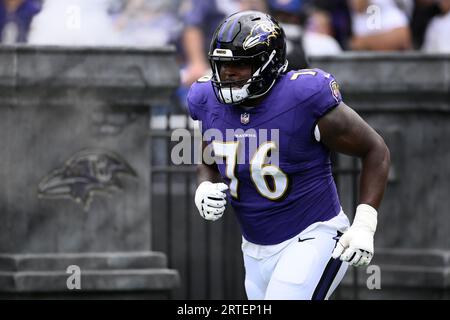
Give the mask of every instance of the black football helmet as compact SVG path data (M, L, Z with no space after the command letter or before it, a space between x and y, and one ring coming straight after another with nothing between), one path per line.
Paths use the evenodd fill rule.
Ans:
M228 104L239 104L248 99L260 97L267 93L272 87L279 75L286 71L287 66L286 53L286 44L284 31L276 20L267 14L256 11L242 11L234 14L226 18L218 27L213 36L208 56L212 70L212 83L216 96L221 103ZM246 81L221 81L220 76L221 63L231 61L252 66L252 77Z

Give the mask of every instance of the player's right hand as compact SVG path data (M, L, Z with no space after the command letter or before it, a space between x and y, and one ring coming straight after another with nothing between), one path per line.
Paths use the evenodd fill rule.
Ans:
M198 187L195 193L195 203L200 214L204 219L214 221L219 219L223 214L225 210L226 204L226 196L225 192L228 188L227 184L221 183L214 183L207 181L203 181Z

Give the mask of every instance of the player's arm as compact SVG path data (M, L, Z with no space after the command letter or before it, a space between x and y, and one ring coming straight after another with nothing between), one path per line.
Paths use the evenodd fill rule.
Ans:
M203 162L197 166L197 178L199 185L197 188L195 195L195 203L201 216L207 220L211 220L214 221L220 218L224 214L226 203L226 195L224 192L228 189L227 185L221 182L222 180L216 163L210 164L210 165ZM205 142L202 143L202 155L207 145Z
M356 266L369 264L373 254L373 237L377 222L377 212L383 196L387 182L390 162L390 153L382 137L373 129L353 110L343 103L320 119L318 123L321 140L330 150L337 152L359 157L362 162L359 190L359 203L352 226L341 238L333 253L333 257L338 257Z
M222 181L221 177L216 163L208 164L207 164L203 161L202 162L202 163L197 166L197 178L198 184L200 184L205 181L209 181L215 183L223 182ZM202 145L202 153L204 154L205 149L207 148L207 144L203 140Z
M411 49L411 33L408 27L400 27L389 31L371 35L363 36L356 36L352 38L350 42L350 46L352 50L380 51L391 51L404 50Z
M390 161L389 151L382 137L373 129L352 109L342 102L338 107L321 118L318 123L320 132L321 140L330 150L341 153L361 158L362 162L362 168L360 182L360 194L359 203L367 204L378 210L382 199L387 181Z

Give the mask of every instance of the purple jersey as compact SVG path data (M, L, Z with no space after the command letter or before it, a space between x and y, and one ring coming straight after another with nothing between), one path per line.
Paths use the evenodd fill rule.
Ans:
M267 245L277 244L298 234L315 222L326 221L336 216L340 211L340 204L331 170L330 151L314 138L314 129L319 119L338 105L342 100L337 84L333 76L319 69L292 71L280 77L261 104L251 109L221 104L217 100L210 81L198 82L192 85L188 97L188 105L193 120L200 120L203 134L211 141L220 173L229 186L228 197L235 211L244 237L249 241L256 244ZM209 134L210 129L220 130L221 135Z

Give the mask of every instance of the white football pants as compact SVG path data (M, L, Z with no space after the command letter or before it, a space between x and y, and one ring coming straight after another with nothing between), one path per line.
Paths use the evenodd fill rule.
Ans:
M248 299L291 300L319 300L328 299L344 276L349 264L330 257L340 236L349 226L349 221L346 215L342 212L330 221L314 223L295 237L276 245L267 246L254 244L243 239L242 247L246 274L245 279L245 287Z

